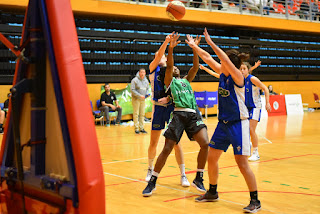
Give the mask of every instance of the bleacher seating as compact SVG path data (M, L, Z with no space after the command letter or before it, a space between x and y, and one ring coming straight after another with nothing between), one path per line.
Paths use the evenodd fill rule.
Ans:
M102 18L103 17L90 18L83 16L76 16L75 19L78 32L80 46L85 70L88 82L105 82L106 78L110 82L129 82L140 67L148 68L148 63L153 59L154 53L160 46L166 35L174 30L180 32L182 42L186 34L197 35L202 33L205 26L177 23L172 24L164 23L137 22L133 20ZM301 77L305 74L310 73L320 76L320 36L313 34L286 32L275 32L271 30L258 30L242 27L217 27L207 29L215 42L223 49L228 49L232 48L244 52L248 52L251 54L250 63L252 64L259 59L262 61L262 65L255 70L256 74L266 76L266 79L271 80L283 79L283 75L291 75L291 78ZM23 15L10 12L3 11L0 15L1 20L0 27L7 37L13 44L18 45L20 41L23 19ZM175 50L175 63L180 69L182 73L186 73L192 65L192 50L183 41ZM15 56L4 46L0 43L0 75L7 77L12 77L15 67ZM199 71L195 81L207 81L215 80L203 71ZM212 54L215 59L218 60L209 46L202 40L201 47ZM285 13L285 9L283 5L278 7L278 13ZM299 6L299 2L295 1L296 8ZM0 78L0 80L9 78ZM276 6L280 4L276 2ZM200 63L204 64L201 60Z

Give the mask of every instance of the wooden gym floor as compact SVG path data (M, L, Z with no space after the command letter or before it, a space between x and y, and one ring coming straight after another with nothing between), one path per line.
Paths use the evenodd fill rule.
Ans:
M218 184L218 190L220 199L218 202L196 203L193 199L200 193L193 187L185 188L180 185L180 176L179 168L175 160L174 154L170 155L163 169L157 182L157 189L151 197L145 198L141 194L147 183L144 180L147 170L147 154L150 135L144 134L135 135L133 127L120 126L102 127L98 124L96 127L100 148L105 177L106 193L106 213L167 213L243 213L242 208L249 203L249 195L245 181L235 163L231 147L221 158L219 163L220 173ZM257 128L257 133L259 137L259 143L260 161L250 164L256 176L262 209L259 213L320 213L320 178L316 177L320 175L320 144L319 140L320 134L320 110L312 113L306 113L302 116L276 116L262 119ZM184 152L187 177L191 183L195 176L196 164L196 158L199 148L197 142L190 142L184 133L181 142ZM208 133L210 140L217 123L217 117L211 117L204 121L208 127ZM158 145L157 154L161 151L165 140L162 136ZM208 188L208 177L205 171L204 176L205 187ZM150 122L145 128L150 132Z
M97 133L105 178L106 206L106 214L143 213L163 214L176 213L220 213L224 214L243 213L242 208L249 203L249 194L243 177L238 169L233 157L232 146L221 158L219 164L220 172L218 184L218 189L220 200L216 202L200 203L193 202L199 193L194 187L185 188L180 185L180 175L179 168L175 160L174 154L170 155L158 179L157 188L151 197L144 198L141 193L147 184L144 180L147 170L147 154L150 135L150 122L144 127L149 133L136 135L132 126L112 126L108 127L96 125ZM251 162L251 166L256 176L262 209L259 213L277 213L281 214L304 213L320 213L320 144L319 140L320 134L320 110L310 113L306 113L302 116L276 116L262 119L257 128L257 133L259 137L259 151L261 159L257 162ZM196 159L199 148L197 142L190 142L184 133L181 142L184 152L187 177L191 183L195 176L196 164ZM204 121L208 127L208 134L210 140L217 123L217 117L211 117ZM157 151L158 155L164 144L164 138L161 136ZM207 172L204 172L204 184L208 189L208 179Z

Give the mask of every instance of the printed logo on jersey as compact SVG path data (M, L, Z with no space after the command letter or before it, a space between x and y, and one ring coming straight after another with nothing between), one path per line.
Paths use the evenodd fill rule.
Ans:
M159 81L162 81L160 79L160 75L157 76L157 81L161 82Z
M214 145L215 145L215 142L211 141L210 142L209 144Z
M246 91L249 92L249 88L247 88Z
M198 121L196 122L197 126L198 126L202 124L204 124L204 122L202 121Z
M186 87L187 85L183 82L181 80L180 84L181 82L182 87Z
M228 97L230 95L230 91L222 88L220 86L218 89L218 93L223 97Z

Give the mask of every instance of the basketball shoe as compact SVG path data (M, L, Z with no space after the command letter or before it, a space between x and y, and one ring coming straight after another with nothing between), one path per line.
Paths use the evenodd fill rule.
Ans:
M248 158L249 161L256 161L260 160L260 157L258 151L254 151L251 157Z
M182 175L181 178L181 185L184 187L189 187L190 185L190 184L186 176L187 175Z
M203 184L203 172L197 172L197 176L196 177L193 181L192 186L194 186L198 191L202 192L206 192L206 190Z
M218 191L216 194L213 194L208 191L205 194L195 199L196 202L213 202L218 200L219 199L218 195Z
M148 197L151 196L153 191L156 190L156 183L157 177L154 176L153 175L148 183L147 187L144 189L142 193L144 197Z
M259 200L255 200L253 198L250 202L250 203L247 207L243 208L244 211L250 213L254 213L258 212L261 208L261 204Z

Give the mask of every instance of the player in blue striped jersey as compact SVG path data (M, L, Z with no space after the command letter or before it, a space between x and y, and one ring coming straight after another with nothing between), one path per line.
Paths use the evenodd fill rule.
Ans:
M212 58L210 54L196 45L194 39L188 35L186 41L193 50L195 50L205 63L209 65L214 71L220 75L218 94L219 122L213 135L209 145L208 162L208 171L210 187L206 194L196 198L196 202L214 201L218 200L217 184L219 172L218 161L222 153L227 150L230 144L232 144L234 152L234 156L238 166L247 184L251 196L250 204L243 209L247 212L256 212L261 209L261 204L258 198L256 179L249 165L247 157L250 155L250 145L249 116L247 107L245 105L244 78L239 69L243 60L249 56L242 54L235 50L229 50L226 53L217 46L211 39L206 28L204 34L207 43L209 44L222 63L219 63Z
M249 112L250 126L250 132L251 140L253 147L253 151L252 156L247 160L252 161L256 161L260 159L258 151L258 138L256 133L256 129L258 122L260 122L262 103L261 104L260 89L264 90L265 96L266 106L265 106L267 111L271 111L271 107L269 101L269 91L267 87L256 77L250 74L253 69L248 62L245 62L241 65L240 70L245 78L245 102ZM259 65L259 60L258 63Z

